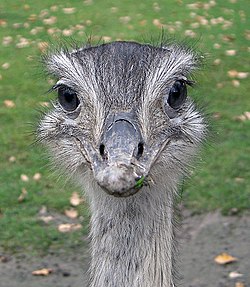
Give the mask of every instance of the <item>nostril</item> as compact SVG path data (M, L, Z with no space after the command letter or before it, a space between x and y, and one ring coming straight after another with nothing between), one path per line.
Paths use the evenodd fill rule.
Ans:
M142 155L144 150L144 146L142 142L141 141L138 145L138 149L136 158L139 159Z
M105 157L105 145L104 144L100 144L99 150L100 154L104 159Z

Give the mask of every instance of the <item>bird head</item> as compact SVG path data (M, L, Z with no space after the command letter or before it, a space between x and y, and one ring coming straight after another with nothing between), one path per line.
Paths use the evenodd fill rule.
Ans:
M161 176L167 182L178 178L184 173L190 159L200 145L206 134L206 124L202 116L188 95L187 86L192 84L191 77L195 69L199 66L200 56L182 45L175 44L157 47L133 42L115 42L96 46L80 48L71 51L63 49L43 57L48 72L57 78L57 82L51 89L57 92L57 99L53 104L53 109L46 114L39 123L38 132L38 138L47 146L56 160L67 172L81 177L85 172L89 172L103 191L113 196L120 197L130 196L157 182Z

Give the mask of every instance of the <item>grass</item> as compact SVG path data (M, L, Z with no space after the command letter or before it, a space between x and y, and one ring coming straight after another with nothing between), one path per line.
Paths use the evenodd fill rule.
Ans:
M139 2L133 1L54 1L53 6L49 0L40 1L2 0L0 4L0 160L0 243L3 248L15 253L25 250L32 252L45 252L59 249L63 246L65 250L76 247L88 230L88 211L86 205L77 208L83 219L84 230L65 234L58 232L55 225L42 223L38 218L38 211L45 205L49 211L63 214L64 210L70 207L69 199L72 192L70 184L61 183L48 167L48 162L41 147L32 145L34 137L30 134L37 124L39 103L55 96L44 94L51 86L43 75L39 62L41 50L38 43L45 42L54 43L63 38L68 42L72 38L79 42L85 42L89 34L96 41L102 36L107 40L126 40L151 41L160 37L162 23L166 32L181 39L187 38L189 42L197 42L197 48L208 54L206 67L197 78L198 82L197 89L190 92L194 97L206 103L213 119L213 144L203 150L203 162L199 165L192 178L184 185L183 198L186 206L196 212L201 212L219 209L227 215L233 208L241 212L250 208L250 170L249 166L250 152L250 120L236 121L234 118L250 110L249 95L249 80L245 79L230 78L227 72L231 70L246 72L250 68L246 59L249 57L249 29L249 22L246 1L200 1L195 9L187 7L192 1L167 1L161 0L157 2L147 0ZM23 187L28 193L24 201L17 201ZM4 103L5 99L15 102L15 107L8 109ZM74 14L64 14L64 7L75 7ZM57 21L53 24L44 23L44 19L48 19L54 15ZM38 172L42 175L41 181L33 181L32 176ZM27 39L27 46L19 49L21 37ZM21 174L26 174L30 179L27 183L20 179ZM228 49L237 52L234 56L225 55ZM208 7L201 4L218 2L215 6ZM212 25L213 19L222 19L220 23ZM2 43L7 36L11 37L10 43ZM214 59L220 59L220 64L214 65ZM14 156L16 160L12 163L9 159ZM61 34L70 34L72 30L72 35L65 37ZM7 62L10 68L5 69Z

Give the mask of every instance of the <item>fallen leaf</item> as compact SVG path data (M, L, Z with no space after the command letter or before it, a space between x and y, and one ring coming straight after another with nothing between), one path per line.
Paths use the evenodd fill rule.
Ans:
M63 8L63 12L66 14L71 14L75 13L76 9L73 7L71 8Z
M236 55L236 50L226 50L225 53L227 56L232 56Z
M33 22L35 22L37 19L37 15L36 14L32 14L28 17L28 21Z
M7 46L12 43L13 39L11 36L5 36L4 38L3 36L2 45Z
M15 107L15 103L11 100L4 100L4 105L8 108L14 108Z
M3 19L0 19L0 26L5 27L7 26L7 21Z
M21 193L18 198L18 202L20 203L24 201L28 193L26 189L24 188L23 187Z
M221 59L215 59L213 63L215 64L213 65L219 65L221 63Z
M222 253L220 254L214 258L214 261L219 264L222 265L226 264L231 263L238 260L238 259L226 253Z
M221 118L221 113L217 112L213 113L212 117L213 115L213 118L217 120Z
M65 233L74 231L78 230L82 228L82 225L80 224L71 223L68 223L64 224L60 224L58 227L58 231L62 233Z
M194 31L190 30L186 30L184 33L184 35L189 37L194 38L196 37L196 33Z
M129 16L122 16L124 17L120 17L119 20L122 24L128 24L129 22L130 20L131 22L131 17Z
M78 211L72 208L68 210L64 210L66 211L64 212L66 216L72 219L74 219L78 217Z
M42 42L40 42L36 45L38 45L38 49L39 49L41 53L45 53L48 47L49 47L49 43L44 41Z
M49 18L43 19L43 23L46 25L52 25L56 23L57 21L57 17L53 16L52 16Z
M52 274L53 270L49 268L45 268L37 270L36 270L32 272L32 275L39 276L48 276L51 272Z
M219 89L224 87L224 83L217 83L216 85L217 89L218 87Z
M39 102L39 106L40 105L43 107L49 107L50 103L48 102Z
M230 215L237 215L239 213L239 209L235 207L234 207L230 209L228 213Z
M11 259L3 255L0 255L0 262L2 263L6 263Z
M111 7L110 9L112 13L116 13L118 11L118 7Z
M234 78L238 76L238 71L236 70L229 70L227 73L230 78Z
M236 272L238 271L234 271L229 273L229 278L233 279L236 278L244 276L243 275L243 274Z
M153 3L153 8L156 12L160 11L160 7L158 3L156 2Z
M80 198L78 193L77 192L73 192L70 198L70 204L73 206L78 206L83 200Z
M250 112L246 112L248 111L244 112L244 116L245 116L247 120L250 120Z
M54 217L52 216L40 216L39 219L46 223L48 223L53 220L54 220Z
M241 115L234 117L235 120L243 121L250 120L250 112L247 111L245 112Z
M244 178L240 177L236 177L234 178L235 182L240 183L244 182L246 180Z
M54 5L50 7L50 9L52 12L56 12L58 10L58 6Z
M22 24L20 23L15 23L12 25L14 29L19 29L20 28Z
M239 72L236 70L229 70L227 73L230 78L234 78L243 79L247 78L249 73L247 72Z
M66 36L71 36L73 34L73 30L69 29L64 29L62 32L63 35Z
M15 162L16 160L17 159L13 156L10 156L9 158L9 162Z
M113 39L109 36L103 36L102 38L104 42L109 42Z
M22 181L27 182L29 181L29 177L27 175L23 174L22 173L20 177Z
M5 62L7 63L2 64L2 68L5 70L9 69L10 65L10 63L9 63Z
M19 40L19 41L16 45L17 48L23 48L31 46L30 45L30 41L27 39L23 37L22 36Z
M30 6L27 4L26 3L23 7L23 9L27 11L28 10L30 9Z
M239 81L234 79L233 81L232 79L232 85L235 87L239 87L240 86L240 82Z
M39 173L35 173L33 177L33 178L35 181L39 181L41 178L41 174Z
M245 284L241 282L236 282L235 285L235 287L245 287Z
M29 28L30 26L30 24L26 22L26 23L23 24L24 29L25 28Z
M235 40L235 36L229 35L222 35L222 40L226 42L231 42Z
M218 43L214 43L213 47L216 49L222 48L220 47L222 46Z
M41 215L45 215L47 212L47 207L46 206L42 206L40 210L39 211L40 216Z
M243 79L247 78L249 73L247 72L238 72L237 78L238 77L239 79Z

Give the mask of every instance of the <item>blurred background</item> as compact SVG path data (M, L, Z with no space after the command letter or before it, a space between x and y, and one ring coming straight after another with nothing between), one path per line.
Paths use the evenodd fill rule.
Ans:
M62 42L70 43L74 40L81 46L90 38L95 42L108 42L116 40L127 40L151 43L159 42L163 31L168 37L184 40L195 45L206 57L205 66L196 74L197 86L188 93L204 105L211 120L211 135L207 145L202 152L202 159L191 179L186 182L181 192L184 207L192 214L201 214L217 210L225 215L243 215L250 208L250 133L249 62L250 44L249 15L250 9L248 1L238 0L212 1L184 1L180 0L136 1L129 0L123 1L102 0L67 1L1 0L0 5L0 253L16 254L23 253L38 255L75 249L80 246L88 231L89 214L87 205L80 191L67 182L51 169L43 148L35 144L35 131L41 111L50 107L50 100L55 99L57 94L46 94L55 81L45 76L40 60L41 55Z

